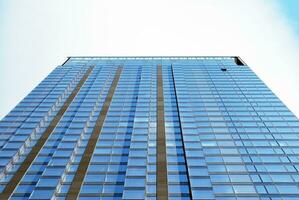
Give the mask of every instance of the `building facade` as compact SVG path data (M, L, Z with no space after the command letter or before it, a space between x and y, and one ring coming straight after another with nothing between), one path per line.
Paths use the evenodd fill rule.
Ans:
M299 200L299 121L251 70L239 57L70 57L63 65L56 68L0 122L0 199L168 199L266 200Z

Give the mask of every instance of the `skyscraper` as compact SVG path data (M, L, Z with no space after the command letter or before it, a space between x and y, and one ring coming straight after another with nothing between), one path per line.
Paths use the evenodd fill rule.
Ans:
M239 57L70 57L63 65L56 68L0 122L0 199L170 199L265 200L299 200L299 121L250 69Z

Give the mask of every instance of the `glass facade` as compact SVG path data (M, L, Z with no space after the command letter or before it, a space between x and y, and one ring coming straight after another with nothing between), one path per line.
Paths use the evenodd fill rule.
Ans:
M299 200L299 121L257 76L238 57L71 57L63 65L58 67L52 72L0 122L0 199L96 199L174 199L259 200Z

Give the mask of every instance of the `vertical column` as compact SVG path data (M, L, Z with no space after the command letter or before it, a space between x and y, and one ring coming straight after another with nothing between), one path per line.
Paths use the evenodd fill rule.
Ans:
M168 197L168 191L167 172L166 149L165 129L164 112L164 106L163 87L162 70L162 66L158 64L157 81L157 94L158 92L157 99L157 198L160 199L167 199Z

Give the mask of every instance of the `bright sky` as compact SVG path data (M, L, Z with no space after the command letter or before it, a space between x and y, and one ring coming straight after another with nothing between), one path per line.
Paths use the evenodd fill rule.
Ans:
M299 11L298 13L299 7L299 1L297 0L280 0L278 2L280 6L280 11L287 17L290 24L295 31L299 38Z
M95 0L45 0L41 1L33 0L0 0L0 120L59 64L63 63L67 56L74 55L187 55L239 55L251 68L294 113L299 117L299 34L298 15L299 4L297 0L183 0L153 0L149 1L139 0L107 0L103 1Z

